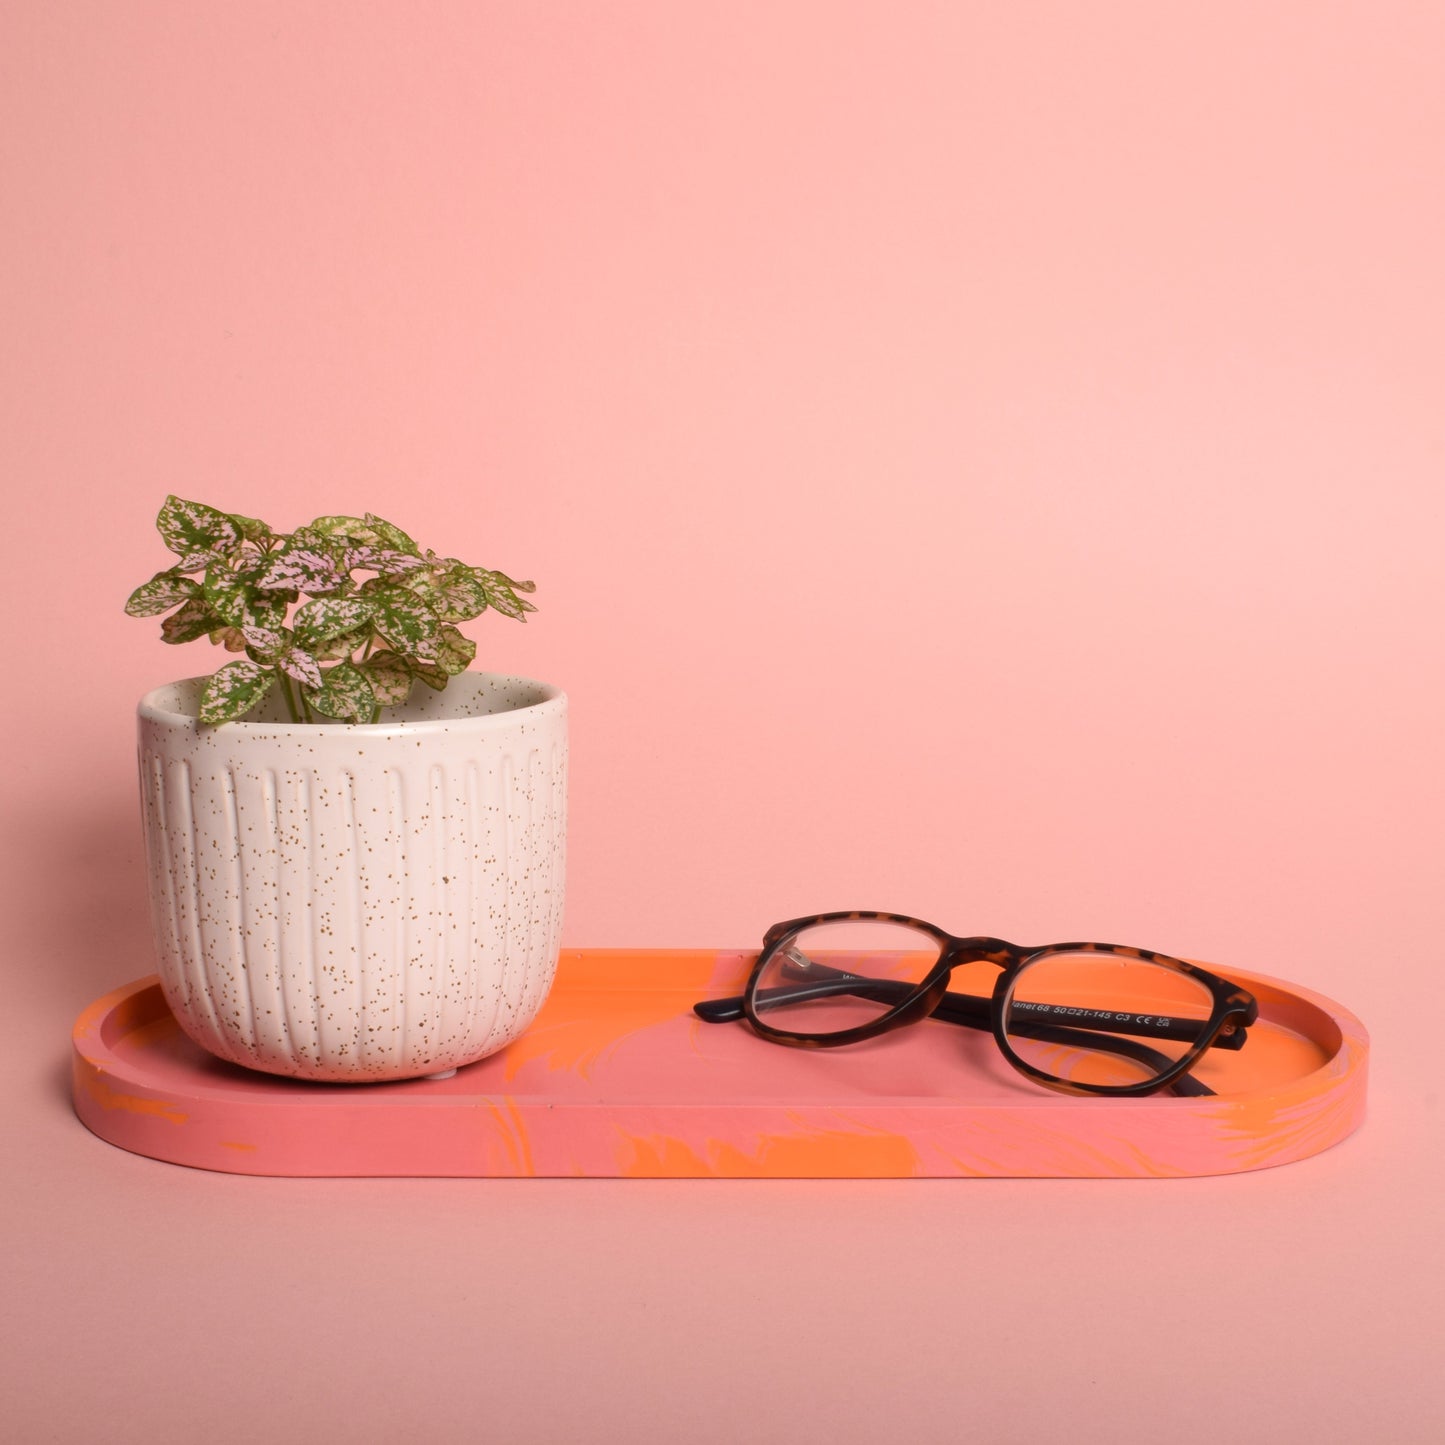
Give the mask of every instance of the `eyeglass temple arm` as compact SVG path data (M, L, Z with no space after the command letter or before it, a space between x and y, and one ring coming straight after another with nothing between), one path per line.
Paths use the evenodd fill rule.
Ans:
M1092 1030L1190 1042L1198 1035L1199 1021L1149 1014L1125 1014L1101 1009L1093 1014L1060 1005L1014 1001L1009 1030L1022 1033L1025 1026L1061 1025L1077 1030ZM849 993L885 1003L895 1002L915 986L898 981L866 979L813 963L793 973L800 981L792 986L758 991L759 1002L797 1002ZM932 1016L946 1021L992 1030L991 1001L971 995L947 991ZM694 1008L699 1017L712 1023L743 1017L742 997L700 1003ZM1247 1031L1238 1025L1215 1036L1211 1047L1239 1050L1246 1043Z
M1139 1042L1114 1035L1106 1039L1078 1028L1027 1022L1013 1031L1041 1041L1126 1056L1162 1073L1172 1062L1167 1056ZM846 993L887 1002L896 998L899 990L908 986L883 982L849 986L849 980L842 978L798 987L760 990L759 1001L770 1002L785 996L791 1002ZM988 1001L961 994L946 994L931 1017L984 1031L992 1031ZM731 1022L745 1017L740 996L700 1002L694 1005L694 1013L706 1022ZM1168 1088L1178 1096L1213 1096L1213 1090L1187 1073L1170 1082Z

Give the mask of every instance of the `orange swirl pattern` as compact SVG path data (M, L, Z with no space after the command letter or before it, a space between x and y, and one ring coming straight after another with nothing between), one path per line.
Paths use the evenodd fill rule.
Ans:
M1293 986L1231 971L1260 998L1261 1014L1247 1049L1219 1063L1215 1097L1114 1099L1067 1096L1036 1088L1000 1063L989 1039L932 1022L850 1049L799 1052L766 1044L739 1025L702 1026L690 1011L697 999L736 991L751 959L740 952L592 950L563 952L556 987L530 1029L507 1049L446 1079L343 1086L306 1084L226 1064L198 1048L176 1024L155 981L143 980L97 1000L74 1026L74 1101L78 1117L102 1139L153 1158L229 1172L297 1176L367 1175L762 1178L925 1177L1183 1177L1254 1170L1302 1159L1340 1142L1360 1124L1365 1107L1368 1041L1359 1020L1335 1003Z

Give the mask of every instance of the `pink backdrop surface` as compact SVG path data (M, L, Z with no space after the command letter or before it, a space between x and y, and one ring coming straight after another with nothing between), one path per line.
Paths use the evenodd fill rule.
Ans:
M0 15L0 455L7 484L4 919L7 1143L0 1375L17 1440L525 1438L542 1440L1023 1439L1213 1439L1223 1412L1243 1439L1439 1438L1442 937L1442 468L1445 457L1445 10L1410 4L309 3L7 4ZM64 1083L70 1020L100 992L151 971L134 766L133 705L142 691L220 660L204 643L172 651L120 605L166 558L151 523L167 491L294 526L320 513L371 508L441 549L539 582L529 625L482 619L477 666L555 680L574 704L568 944L747 948L776 918L831 908L889 908L1026 941L1102 937L1296 980L1353 1008L1373 1034L1372 1113L1361 1134L1321 1158L1258 1176L1184 1183L669 1183L259 1180L189 1172L110 1150L73 1120Z

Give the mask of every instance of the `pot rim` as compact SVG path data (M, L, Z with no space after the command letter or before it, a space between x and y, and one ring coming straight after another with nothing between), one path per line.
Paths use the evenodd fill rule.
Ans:
M262 732L269 736L316 736L317 732L349 734L360 733L376 736L454 731L463 724L481 728L505 726L523 712L537 717L566 712L567 694L554 684L517 675L467 671L453 676L448 685L462 677L484 678L495 685L512 685L536 690L540 695L537 701L491 713L363 723L328 722L304 723L239 719L215 725L210 730L226 729L233 737ZM145 693L137 704L138 719L167 726L201 730L197 715L162 706L156 699L163 693L187 683L207 684L211 674L172 680Z

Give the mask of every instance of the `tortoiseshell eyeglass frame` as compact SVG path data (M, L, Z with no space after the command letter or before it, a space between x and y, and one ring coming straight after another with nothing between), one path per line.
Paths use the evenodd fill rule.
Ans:
M1210 1048L1240 1049L1246 1041L1246 1028L1257 1020L1258 1004L1248 990L1186 961L1141 948L1094 942L1071 942L1029 947L988 936L954 936L924 920L892 912L850 911L825 913L781 922L769 928L742 995L699 1002L693 1012L707 1023L742 1020L762 1038L791 1047L836 1047L865 1040L929 1017L990 1032L1010 1065L1040 1085L1068 1094L1141 1097L1167 1089L1179 1095L1210 1095L1213 1091L1189 1073ZM1214 1003L1208 1020L1176 1021L1195 1042L1177 1061L1117 1034L1132 1031L1116 1024L1096 1025L1072 1017L1067 1025L1029 1022L1027 1033L1046 1042L1118 1052L1153 1067L1160 1060L1168 1064L1153 1077L1128 1085L1090 1084L1059 1078L1033 1066L1012 1049L1005 1025L1015 984L1025 967L1053 954L1095 952L1142 960L1189 976L1208 990ZM858 920L903 924L932 937L941 949L938 961L918 984L869 979L865 986L875 999L881 989L899 995L890 1009L865 1025L820 1035L780 1029L759 1018L755 999L766 968L804 930L821 925ZM947 991L953 969L982 960L1001 969L990 999ZM816 991L819 965L807 960L806 971L794 970L800 989ZM844 986L852 976L839 974L821 985L827 992L864 992ZM1109 1029L1108 1043L1090 1030Z

